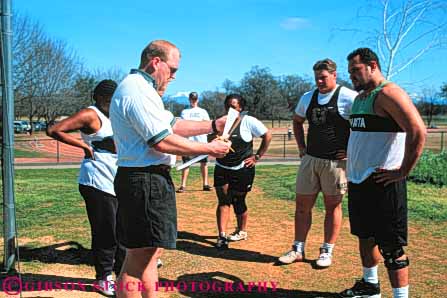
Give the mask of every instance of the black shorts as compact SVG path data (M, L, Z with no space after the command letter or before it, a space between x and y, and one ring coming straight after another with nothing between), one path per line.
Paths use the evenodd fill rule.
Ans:
M240 192L247 192L251 191L251 190L255 175L255 167L249 168L245 167L238 170L232 170L226 169L216 165L214 171L214 187L220 187L228 184L228 190L232 190Z
M182 156L182 162L185 163L189 161L190 160L196 156ZM204 163L208 162L208 157L206 157L204 158L197 162Z
M115 189L118 200L117 223L117 236L119 241L124 247L130 248L157 247L171 249L176 248L177 230L177 217L175 191L173 183L169 173L169 166L153 167L135 168L127 168L119 167L114 181Z
M408 221L407 214L407 194L406 181L403 180L386 185L375 183L372 175L360 184L349 183L348 188L348 197L349 217L352 234L357 236L362 239L374 237L376 244L387 246L407 246L407 225Z

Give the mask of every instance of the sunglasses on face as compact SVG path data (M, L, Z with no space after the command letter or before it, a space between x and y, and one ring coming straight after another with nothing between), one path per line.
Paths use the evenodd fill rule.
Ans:
M170 70L170 74L172 75L176 74L175 73L178 69L179 68L171 67L165 60L161 59L160 60L166 64L168 66Z

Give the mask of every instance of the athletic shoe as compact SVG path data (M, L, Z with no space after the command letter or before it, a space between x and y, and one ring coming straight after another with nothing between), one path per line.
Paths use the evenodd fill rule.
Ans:
M228 241L226 237L218 236L217 242L216 244L216 248L221 249L227 249L228 247Z
M162 260L158 258L157 261L157 268L161 268L163 265L163 264Z
M176 192L178 193L182 193L186 191L186 188L182 186L180 186L177 190Z
M295 245L293 245L291 250L282 255L282 256L278 258L278 261L284 264L290 264L294 262L299 262L304 260L304 252L302 253L297 251Z
M98 287L96 287L97 291L107 296L114 296L115 294L115 285L114 287L115 282L113 280L112 275L108 275L105 280L98 280L97 283Z
M328 252L329 251L325 248L320 248L320 255L316 262L316 265L323 268L328 267L332 264L332 254Z
M203 187L203 191L211 191L212 189L213 188L209 185L204 185Z
M339 294L339 298L381 298L380 289L380 283L375 284L367 282L362 279L361 280L357 280L353 287L345 290Z
M248 233L244 231L240 230L236 230L228 236L228 240L230 241L234 241L247 240L248 236Z

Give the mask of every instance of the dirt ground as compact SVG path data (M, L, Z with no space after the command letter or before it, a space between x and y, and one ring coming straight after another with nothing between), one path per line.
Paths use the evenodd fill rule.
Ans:
M275 265L277 257L290 248L293 238L294 202L268 199L257 187L248 195L249 213L248 240L230 244L230 250L218 251L214 246L217 233L215 219L216 200L214 192L202 192L199 180L190 185L186 192L177 196L178 204L178 228L179 232L176 250L165 251L162 257L164 265L159 271L161 285L159 289L159 297L257 297L334 297L334 294L353 284L355 278L361 277L361 269L356 239L350 235L348 221L344 220L342 230L334 252L334 263L330 268L322 270L316 268L314 264L322 238L323 212L314 212L313 225L306 246L307 261L284 266ZM36 287L23 292L22 297L58 298L93 297L102 297L91 286L84 288L78 286L73 290L37 291L37 282L82 283L91 284L94 280L94 268L83 259L88 258L88 250L73 246L69 240L55 243L53 237L49 236L41 239L20 239L21 248L30 242L37 242L41 248L38 256L21 263L21 270L24 283L32 284ZM445 281L447 262L445 256L447 240L433 237L427 227L412 225L410 231L410 245L407 250L411 260L411 297L447 297L447 288ZM391 292L382 263L379 268L383 297L391 297ZM18 295L8 295L0 290L0 297L21 297ZM228 232L233 230L235 223L233 214ZM0 282L3 290L9 281L4 278ZM26 251L21 251L22 259L27 259ZM180 290L169 288L171 284L179 286ZM244 288L238 288L242 283L246 284Z

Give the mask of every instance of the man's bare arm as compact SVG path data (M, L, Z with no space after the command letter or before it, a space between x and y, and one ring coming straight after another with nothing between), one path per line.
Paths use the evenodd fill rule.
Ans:
M214 129L212 125L213 121L215 121L215 128L218 132L222 132L224 128L226 120L226 116L224 116L212 121L197 121L181 119L177 119L173 127L174 133L183 137L186 137L206 134L213 133Z
M404 90L394 84L390 84L384 88L377 98L375 106L376 112L379 116L393 118L406 134L405 150L403 162L399 170L395 171L390 171L378 170L383 173L377 175L377 182L384 182L387 184L405 178L415 166L419 158L422 153L425 142L426 134L426 129L422 119L419 113L409 97Z
M299 151L299 156L302 157L304 156L306 152L306 148L303 125L306 119L295 114L293 116L293 129L295 140L297 144Z
M184 156L206 154L211 155L217 157L222 157L227 154L230 146L231 146L231 142L225 142L217 140L217 139L210 143L203 143L191 141L175 134L171 134L158 143L153 146L153 148L160 152Z

